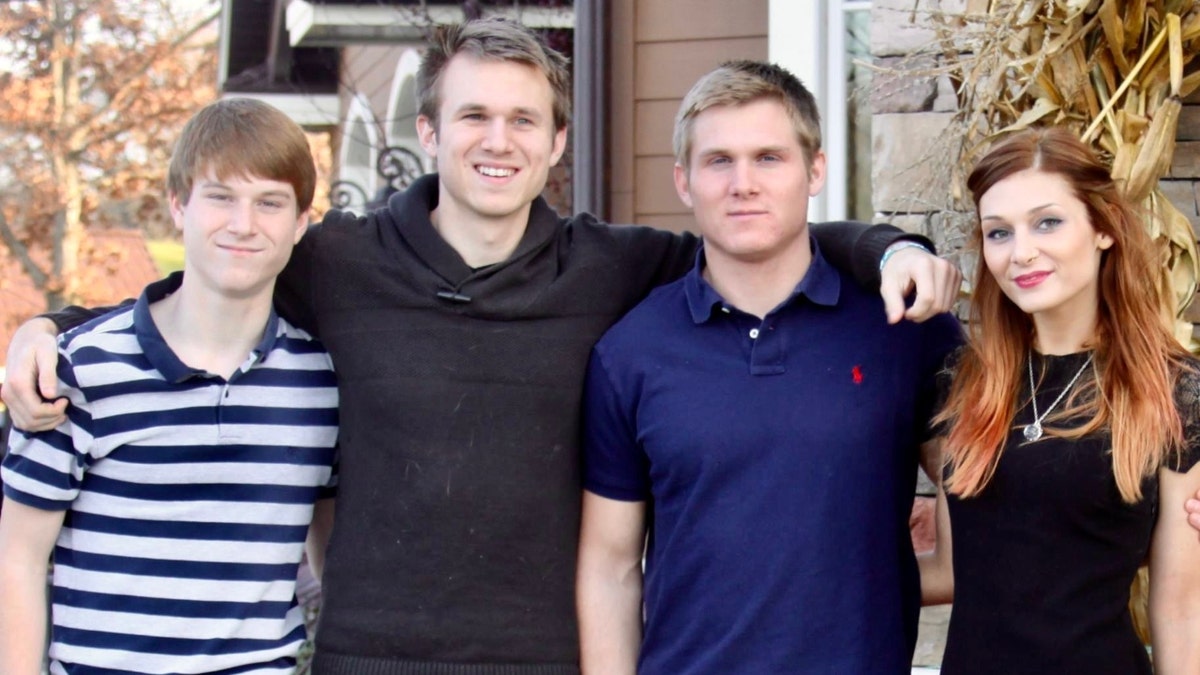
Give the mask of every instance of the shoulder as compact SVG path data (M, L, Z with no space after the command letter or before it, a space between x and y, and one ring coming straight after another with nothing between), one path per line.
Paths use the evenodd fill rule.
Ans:
M332 370L332 363L328 353L323 344L315 337L305 330L295 326L282 317L278 317L278 321L276 329L276 341L271 353L282 352L291 357L285 366L310 370L323 369Z
M641 351L650 345L670 341L680 328L690 325L685 288L685 279L680 279L654 289L640 302L620 319L606 332L597 345L598 349L611 350L623 350L629 348Z
M97 317L59 336L60 352L69 357L81 350L115 351L119 353L128 353L139 349L134 324L134 304L129 304Z
M644 251L649 255L661 255L660 251L662 247L681 242L698 243L698 238L689 233L676 233L666 230L640 225L607 223L587 212L561 219L562 231L567 237L602 240L632 252Z

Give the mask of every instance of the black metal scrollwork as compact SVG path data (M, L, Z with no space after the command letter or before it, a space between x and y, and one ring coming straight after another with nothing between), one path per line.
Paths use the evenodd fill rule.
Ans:
M420 157L409 149L399 146L390 146L383 149L378 155L376 168L380 176L386 179L391 187L398 191L405 190L413 181L424 173Z
M332 206L339 209L344 209L352 205L357 204L361 205L367 202L367 195L364 189L356 183L344 180L340 180L331 184L330 189L330 197Z

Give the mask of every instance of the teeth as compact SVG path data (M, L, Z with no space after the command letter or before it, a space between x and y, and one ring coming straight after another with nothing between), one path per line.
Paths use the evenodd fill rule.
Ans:
M513 175L516 170L484 166L480 166L476 169L481 173L490 177L507 177Z

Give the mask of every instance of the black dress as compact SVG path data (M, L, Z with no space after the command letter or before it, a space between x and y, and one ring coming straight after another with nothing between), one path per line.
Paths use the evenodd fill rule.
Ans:
M1141 502L1131 505L1122 501L1113 475L1107 434L1072 441L1046 435L1036 442L1026 443L1020 428L1034 420L1026 395L994 476L979 496L963 499L948 496L953 542L954 600L942 670L943 675L1002 675L1072 673L1127 675L1152 673L1149 658L1133 629L1128 606L1130 583L1147 555L1157 513L1158 481L1153 476L1144 481ZM1035 375L1045 368L1045 376L1037 388L1038 410L1043 413L1084 364L1087 352L1063 356L1032 356ZM1189 373L1181 377L1176 389L1176 402L1184 421L1188 446L1180 470L1190 469L1200 455L1200 377ZM1074 386L1078 387L1091 377L1090 369ZM941 384L944 393L951 377L947 373Z

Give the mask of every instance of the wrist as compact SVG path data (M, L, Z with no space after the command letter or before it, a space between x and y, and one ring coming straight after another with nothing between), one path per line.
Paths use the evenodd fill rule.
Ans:
M902 240L891 244L885 250L880 259L879 266L879 271L882 272L886 265L893 255L902 250L910 248L918 248L927 253L933 254L926 246L919 242L911 240Z

